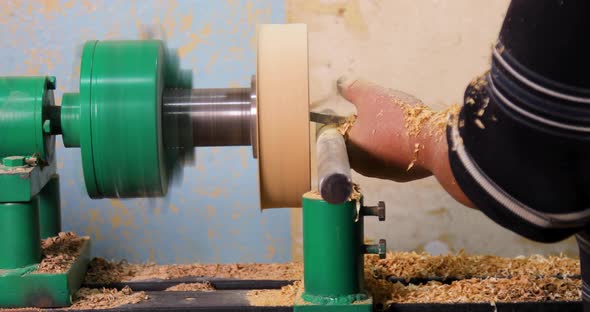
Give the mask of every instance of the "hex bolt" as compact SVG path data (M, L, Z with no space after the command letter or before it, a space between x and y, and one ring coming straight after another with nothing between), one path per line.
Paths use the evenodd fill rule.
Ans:
M386 217L386 207L384 202L383 201L379 201L377 206L363 206L361 210L361 211L364 216L377 216L379 221L385 221Z
M56 77L54 76L48 76L46 79L46 85L47 89L51 90L55 90L56 88Z
M2 160L2 164L7 167L17 167L24 166L25 164L25 157L21 156L11 156L7 157L4 157Z
M366 254L378 254L380 259L385 259L386 255L387 248L386 245L386 240L384 239L380 239L378 243L379 244L367 244L363 245L365 255Z

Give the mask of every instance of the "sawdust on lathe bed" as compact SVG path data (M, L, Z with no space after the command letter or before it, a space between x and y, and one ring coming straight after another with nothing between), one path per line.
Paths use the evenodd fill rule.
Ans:
M33 274L38 273L62 273L67 272L76 259L80 255L82 244L90 238L86 237L79 237L71 232L60 232L58 236L46 238L42 240L42 260L37 269Z
M292 284L284 286L280 289L272 290L252 290L247 293L247 297L251 306L293 306L297 292L302 285L302 281L297 281Z
M100 289L80 288L74 296L72 305L68 309L78 310L85 309L107 309L129 304L135 304L150 298L143 292L134 292L126 285L122 290L104 288Z
M125 261L117 262L113 262L100 258L95 258L90 262L88 271L85 279L85 283L90 284L101 284L113 282L145 280L148 279L168 279L191 276L198 277L214 277L223 278L246 279L275 280L296 280L301 278L303 270L301 263L288 263L278 264L274 263L266 264L192 264L170 265L142 264L130 264Z
M458 278L481 277L507 277L519 275L544 276L571 276L580 274L580 267L579 260L563 256L548 256L534 255L526 257L509 258L486 255L469 255L463 252L452 254L433 256L426 253L404 252L389 252L384 260L375 255L365 255L365 270L370 276L383 277L391 276L408 279L413 278L453 277ZM90 263L85 282L89 284L156 279L168 279L189 276L246 279L287 280L301 280L303 273L302 263L266 264L195 264L175 265L131 264L124 261L118 262L108 261L102 258L94 258Z
M375 255L366 255L364 276L367 288L374 298L374 302L385 305L392 302L405 303L432 302L440 303L461 302L537 301L542 297L540 293L531 292L534 286L546 290L544 300L580 301L580 279L567 279L567 277L581 274L579 260L563 256L548 256L534 255L526 257L509 258L486 255L469 255L462 253L434 256L425 253L405 252L388 252L385 259L380 259ZM425 285L411 285L405 286L400 283L392 283L385 279L389 276L409 280L413 278L472 278L467 280L460 280L448 285L437 282L430 282ZM509 292L512 296L503 296L504 292ZM524 281L531 281L529 285Z
M528 276L517 276L519 277L507 278L469 279L456 281L449 284L443 284L439 282L430 282L424 285L412 285L405 286L400 283L393 284L389 292L389 296L384 302L386 306L392 303L468 303L487 302L491 303L502 302L535 302L558 301L581 301L581 279L559 279L552 277L537 278Z
M393 253L389 252L385 260L373 255L365 255L365 281L368 292L373 296L375 303L386 306L392 303L442 303L465 302L491 302L558 301L581 301L581 280L566 277L580 274L579 260L561 256L551 256L547 257L536 255L525 257L509 258L480 255L467 255L461 252L456 255L431 256L425 253L401 252ZM455 281L450 284L445 284L433 281L423 285L404 285L400 283L392 283L385 278L389 276L408 279L413 278L454 277L458 278L479 277Z
M183 283L172 286L167 288L165 291L214 291L215 289L211 283L209 282L201 282L199 283Z
M425 253L405 252L389 252L384 259L380 259L375 255L365 255L365 270L374 276L379 277L393 276L399 278L429 278L436 277L445 278L449 277L458 278L485 277L508 277L521 275L536 276L572 276L581 274L579 260L563 256L547 256L535 255L524 257L509 258L487 255L468 255L463 252L452 254L433 256Z
M376 303L409 302L481 302L557 300L580 300L580 280L566 277L580 274L579 260L562 256L546 256L535 255L527 257L508 258L482 255L468 255L462 252L454 255L431 256L425 253L403 252L389 252L384 260L375 255L365 255L365 279L368 291L372 294ZM255 279L302 280L302 271L301 263L279 264L262 264L204 265L200 264L182 265L142 265L110 262L97 257L91 263L85 283L101 283L160 278L165 279L190 276L225 277L234 278ZM301 286L301 281L278 290L262 290L252 291L247 295L253 305L269 305L273 306L292 305L297 288ZM472 278L465 280L456 281L449 285L433 282L421 286L396 284L386 280L388 276L403 278Z

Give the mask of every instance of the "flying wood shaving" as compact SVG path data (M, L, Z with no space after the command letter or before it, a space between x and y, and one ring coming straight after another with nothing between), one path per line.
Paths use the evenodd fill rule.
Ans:
M483 123L480 119L476 118L474 121L475 124L481 129L485 129L485 125Z
M413 158L410 164L408 165L407 170L408 171L413 167L418 159L418 157L420 145L419 143L415 143L414 148L413 154Z
M487 97L483 99L482 104L483 102L482 107L477 113L478 118L479 117L482 117L485 113L486 109L489 104L489 97Z
M108 289L104 288L100 289L80 288L74 296L73 303L68 309L82 310L85 309L107 309L129 304L135 304L150 298L143 292L134 292L126 285L122 290L118 291L117 289Z
M350 196L349 200L360 200L362 196L360 186L356 183L352 183L352 192Z
M348 130L352 127L355 122L357 118L357 116L356 115L352 115L348 117L347 117L346 121L338 125L338 129L341 134L346 137Z
M480 90L487 85L487 81L486 78L489 72L490 71L486 71L485 73L475 78L470 82L470 86L479 91Z

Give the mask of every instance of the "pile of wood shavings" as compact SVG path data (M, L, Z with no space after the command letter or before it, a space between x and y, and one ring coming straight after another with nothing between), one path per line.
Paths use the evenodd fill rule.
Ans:
M143 292L134 292L127 286L122 289L123 290L101 288L103 289L80 288L74 296L74 301L72 305L69 309L107 309L129 304L135 304L150 298Z
M297 281L290 285L284 286L280 289L272 290L252 290L247 293L247 297L249 301L252 306L293 306L297 293L299 289L302 285L302 281Z
M130 264L124 261L120 262L111 262L100 258L96 258L91 261L86 277L85 283L90 284L101 284L113 282L145 280L150 279L170 279L189 276L202 277L212 277L242 279L277 280L295 280L300 279L303 273L303 268L301 263L289 263L279 264L275 263L265 264L193 264L171 265L139 264Z
M204 282L200 283L183 283L169 287L164 291L213 291L216 289L208 282Z
M445 255L433 256L425 253L405 252L389 252L385 259L380 259L375 255L365 255L365 270L371 275L380 278L391 276L408 279L413 278L431 278L436 277L445 278L449 277L458 278L485 277L508 277L521 275L536 276L572 276L581 274L579 260L563 256L552 256L546 257L539 255L534 255L527 257L508 258L488 255L467 255L463 252L453 255Z
M75 261L80 254L83 243L89 239L86 237L77 237L73 232L60 232L58 236L52 237L42 240L42 252L43 258L37 269L34 273L65 273Z
M413 285L405 286L400 283L393 284L390 291L390 296L385 302L386 306L392 303L430 303L434 302L441 303L506 302L534 302L557 301L581 301L581 280L559 279L550 277L536 278L528 276L519 276L508 279L504 278L470 279L456 281L451 284L443 284L439 282L430 282L424 285Z

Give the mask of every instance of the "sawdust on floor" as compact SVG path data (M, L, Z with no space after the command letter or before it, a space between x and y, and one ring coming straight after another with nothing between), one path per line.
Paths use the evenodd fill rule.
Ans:
M82 244L90 238L86 237L79 237L71 232L60 232L58 236L52 237L42 240L42 260L37 269L33 274L38 273L62 273L67 272L76 259L80 255Z
M284 286L280 289L272 290L252 290L247 293L247 297L251 306L293 306L297 292L302 285L302 281L297 281L292 284Z
M135 304L150 298L143 292L134 292L126 285L122 290L104 288L100 289L80 288L74 296L72 305L68 309L78 310L85 309L107 309L129 304Z
M202 282L200 283L183 283L172 286L167 288L165 291L214 291L215 289L211 283L209 282Z

